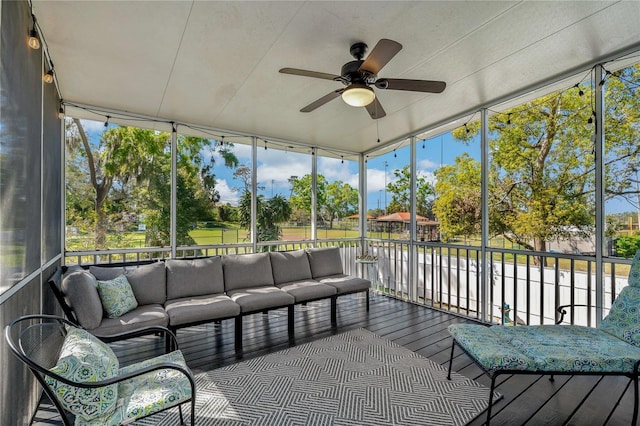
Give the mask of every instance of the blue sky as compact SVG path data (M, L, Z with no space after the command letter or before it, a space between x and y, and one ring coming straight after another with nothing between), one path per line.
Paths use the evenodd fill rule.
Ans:
M261 143L258 150L258 184L261 188L259 192L267 197L278 194L289 197L291 187L288 181L293 176L301 177L311 173L311 155L273 148L264 150ZM479 137L469 144L454 141L449 132L417 143L417 165L418 173L433 182L435 170L442 164L452 164L456 157L466 152L473 158L480 160L480 148ZM406 143L398 145L396 150L374 158L367 158L367 178L368 184L367 209L384 208L384 193L385 184L394 181L394 170L400 169L409 164L410 147ZM348 183L354 187L358 188L358 163L351 161L320 156L318 158L318 171L326 177L329 182L339 180ZM214 170L217 181L217 187L223 203L237 204L239 193L236 189L243 184L233 177L234 170L224 167L223 162L218 156ZM637 211L637 206L624 200L617 199L606 202L606 214L629 211ZM99 135L105 130L103 122L83 120L84 127L93 143L98 143ZM251 145L236 143L233 149L241 164L251 165ZM386 202L391 202L391 194L387 193Z

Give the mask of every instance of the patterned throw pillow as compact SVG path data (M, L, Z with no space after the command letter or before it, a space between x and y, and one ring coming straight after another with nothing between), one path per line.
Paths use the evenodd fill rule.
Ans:
M117 376L119 369L119 364L117 358L110 347L86 331L78 328L70 328L62 347L58 362L50 371L74 382L94 382L101 381ZM111 414L115 410L118 397L118 389L117 384L92 389L80 388L62 383L46 375L45 380L48 386L53 390L64 409L72 413L78 418L88 421Z
M138 307L132 288L125 275L121 275L112 280L103 281L97 280L98 291L103 307L109 318L116 318Z

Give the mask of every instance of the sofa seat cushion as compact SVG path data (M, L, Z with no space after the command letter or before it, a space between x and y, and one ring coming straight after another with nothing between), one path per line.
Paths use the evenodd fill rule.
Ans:
M166 261L167 287L167 300L173 300L188 297L209 295L214 294L220 294L224 292L224 282L222 264L222 259L218 256L213 257L193 259L172 259Z
M306 249L313 278L316 279L327 276L342 274L343 270L339 247L312 248Z
M104 337L119 333L137 330L144 327L153 326L167 326L169 323L169 318L163 306L158 304L153 304L149 305L143 305L117 318L104 318L100 326L90 331L95 335L100 337Z
M248 288L230 291L227 292L227 295L240 306L242 313L247 313L294 304L295 300L294 296L274 286L264 286L262 287Z
M119 383L118 390L120 401L115 411L107 419L101 419L101 425L107 425L128 424L132 421L180 404L191 399L192 395L190 383L185 375L176 370L170 369L160 369ZM119 375L131 373L141 369L167 363L175 364L189 371L181 351L175 351L170 353L119 369Z
M226 293L233 290L266 286L273 286L274 284L272 269L269 253L255 253L253 254L227 255L223 257L222 261L224 273L224 285Z
M317 279L318 281L324 284L332 286L336 288L338 294L357 292L366 290L370 288L371 284L369 280L353 276L342 274L338 274L335 275Z
M179 326L185 324L219 319L232 317L240 314L240 306L227 296L222 294L215 295L187 297L178 299L170 300L165 303L165 309L169 317L169 324L172 326Z
M337 289L333 286L327 285L314 280L302 280L300 281L290 282L277 285L277 287L285 291L290 294L295 298L295 302L298 303L316 299L325 298L335 295L337 293Z
M533 364L519 369L544 372L614 372L619 373L632 372L636 361L640 359L640 349L601 330L589 327L570 325L508 326L495 326L488 328L475 325L453 325L448 327L458 342L465 341L462 345L482 364L490 370L502 367L482 358L494 352L516 354L522 359L532 360ZM475 327L485 328L487 330L481 330Z
M89 271L100 281L111 280L123 274L127 277L137 301L139 305L152 304L161 304L165 302L166 298L166 281L165 266L164 262L156 262L151 264L134 266L118 267L90 266Z
M296 281L309 280L312 278L308 257L305 250L295 250L297 251L283 252L269 252L275 285L276 284L288 283Z

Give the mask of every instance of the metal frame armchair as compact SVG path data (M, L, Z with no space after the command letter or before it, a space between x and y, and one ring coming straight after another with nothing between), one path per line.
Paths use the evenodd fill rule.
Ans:
M182 425L184 421L181 405L190 401L191 409L190 424L195 423L195 398L196 392L194 379L183 358L182 353L178 350L121 368L111 349L102 341L64 318L50 315L29 315L14 320L5 329L5 338L13 354L31 370L58 411L65 425L124 424L178 406ZM178 348L175 335L165 327L156 326L121 334L118 338L128 338L155 333L163 334L172 343L171 347Z

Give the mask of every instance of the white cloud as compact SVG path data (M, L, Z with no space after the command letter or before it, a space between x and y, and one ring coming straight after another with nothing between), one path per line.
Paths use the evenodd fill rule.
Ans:
M440 164L435 162L428 159L423 159L418 162L417 167L419 169L434 169L439 168Z
M81 123L84 130L88 133L97 133L101 134L105 129L104 124L104 122L102 122L90 120L80 119Z
M239 201L239 194L230 187L229 186L226 180L216 180L216 189L220 195L220 204L226 204L228 203L232 205L237 206Z

